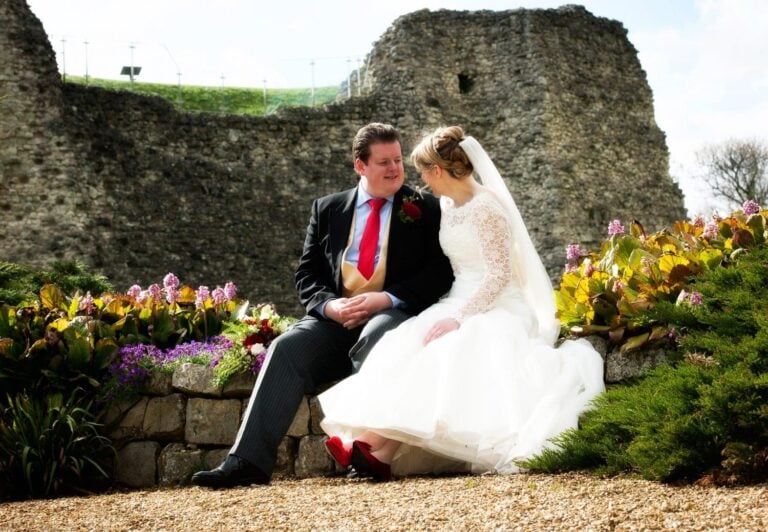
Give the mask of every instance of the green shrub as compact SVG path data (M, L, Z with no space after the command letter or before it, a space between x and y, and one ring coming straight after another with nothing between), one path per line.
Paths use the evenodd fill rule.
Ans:
M768 479L768 322L768 247L753 247L750 251L742 253L726 267L714 269L695 278L692 285L701 296L701 305L661 303L651 311L652 318L667 323L679 332L679 351L683 359L678 365L655 368L638 382L608 390L594 402L595 408L584 415L579 429L566 432L556 439L559 448L547 450L522 465L534 470L550 472L594 467L601 473L635 472L649 479L668 481L683 479L691 480L704 476L720 483L760 482Z
M7 498L45 497L74 492L84 492L108 479L108 466L116 453L108 439L99 434L99 425L94 421L92 401L87 399L82 390L76 389L67 397L59 393L37 398L24 394L13 397L8 396L0 408L0 491L0 496Z
M113 289L107 278L102 275L87 272L82 262L75 260L69 261L54 261L49 270L36 270L24 265L0 261L0 303L5 303L9 305L17 305L25 301L33 301L44 285L49 284L55 284L65 293L88 292L99 294Z

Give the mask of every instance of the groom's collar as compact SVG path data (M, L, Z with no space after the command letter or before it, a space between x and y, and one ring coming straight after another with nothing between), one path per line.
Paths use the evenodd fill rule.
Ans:
M371 195L363 188L362 183L358 183L357 190L357 194L356 207L359 207L366 202L371 199L375 199L375 197ZM395 195L394 194L385 198L388 202L392 203Z

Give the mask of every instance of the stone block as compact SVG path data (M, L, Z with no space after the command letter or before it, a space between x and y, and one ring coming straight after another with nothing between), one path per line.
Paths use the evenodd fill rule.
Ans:
M163 397L157 397L149 399L144 419L143 428L148 438L167 441L179 440L183 439L185 423L185 397L181 394L174 394Z
M204 395L216 397L221 396L222 392L221 388L213 385L214 374L212 369L207 366L198 364L187 363L181 365L174 371L172 379L172 386L178 390L193 395Z
M193 474L203 468L203 458L204 452L201 450L189 450L182 444L174 443L166 446L161 453L158 462L158 484L162 486L185 485L190 483L190 479Z
M204 460L204 466L205 470L210 470L215 468L219 466L226 458L229 453L230 448L223 448L221 449L216 449L210 450L205 453Z
M143 398L139 397L135 397L129 400L113 401L110 405L101 421L108 429L117 424L131 408L132 408Z
M169 373L154 371L150 375L142 390L143 394L154 396L163 396L170 395L173 391L172 381L173 375Z
M637 377L648 370L662 364L668 363L669 359L664 349L656 348L642 349L622 354L618 349L614 350L607 355L605 367L605 379L606 383L615 383L630 378Z
M118 458L116 470L116 481L131 487L138 488L152 487L156 485L156 470L157 458L161 448L159 443L151 441L130 442L118 452Z
M146 397L141 397L134 405L130 407L117 424L108 434L109 438L117 442L129 440L142 439L145 435L143 428L145 415L149 399Z
M257 376L250 372L243 373L239 374L232 378L223 389L222 393L224 397L241 398L249 398L256 381Z
M310 434L322 435L324 432L320 426L320 423L324 416L319 400L316 396L309 397L310 423Z
M605 360L610 349L610 345L608 339L596 335L592 335L584 338L586 340L590 343L601 356Z
M300 478L332 475L335 471L335 463L326 450L324 442L326 437L320 436L306 436L299 441L297 457L295 461L295 475Z
M301 402L292 423L287 431L287 435L300 438L309 434L310 418L310 412L308 402L306 397L304 397Z
M277 450L277 454L275 466L273 473L274 476L282 477L294 475L294 466L297 455L298 442L295 438L285 437L281 442Z
M185 434L186 441L191 443L213 445L233 445L239 426L241 406L241 401L236 399L217 399L189 398L187 405L187 420Z

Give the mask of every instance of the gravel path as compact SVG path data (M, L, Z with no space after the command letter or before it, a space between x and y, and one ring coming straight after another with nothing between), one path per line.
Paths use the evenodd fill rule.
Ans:
M89 497L7 503L0 505L0 530L199 530L288 529L293 530L420 530L425 529L614 530L669 529L696 530L768 530L768 484L740 488L674 487L640 480L621 478L604 480L581 474L548 475L520 474L508 476L409 478L383 484L337 478L294 480L277 480L267 487L257 486L216 491L194 487L113 493Z

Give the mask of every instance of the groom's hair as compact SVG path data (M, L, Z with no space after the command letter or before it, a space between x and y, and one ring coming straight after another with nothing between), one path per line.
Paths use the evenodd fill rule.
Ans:
M355 136L353 142L353 161L359 159L367 164L370 153L370 145L378 143L392 143L396 142L401 143L400 134L394 126L387 124L374 122L368 124L360 129Z

